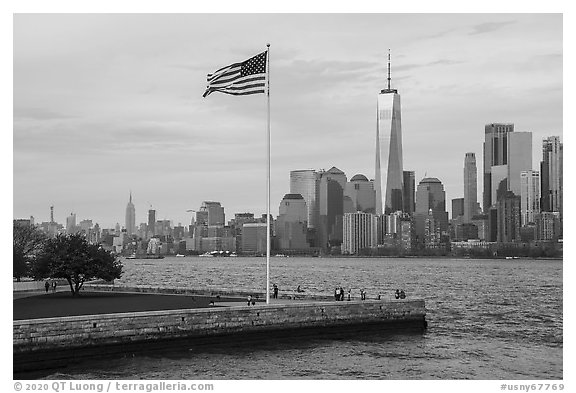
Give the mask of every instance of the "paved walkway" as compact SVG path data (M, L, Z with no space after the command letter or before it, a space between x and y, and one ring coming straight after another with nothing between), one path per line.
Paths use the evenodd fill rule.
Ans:
M51 288L47 293L44 288L41 290L37 290L17 291L13 291L13 299L17 299L30 297L37 296L45 295L49 294L54 293ZM56 292L66 292L66 291L70 293L70 288L68 287L57 287Z

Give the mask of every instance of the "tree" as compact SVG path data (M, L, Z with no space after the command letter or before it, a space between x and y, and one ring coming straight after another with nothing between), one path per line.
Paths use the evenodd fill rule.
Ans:
M13 277L19 282L21 278L30 274L30 266L41 250L46 238L42 232L36 228L30 225L24 225L18 224L13 220Z
M122 265L116 256L105 250L100 245L89 244L83 234L59 235L47 241L42 253L33 265L32 272L36 279L53 278L65 278L68 282L73 296L77 296L84 283L89 280L100 279L109 281L121 277L122 271Z

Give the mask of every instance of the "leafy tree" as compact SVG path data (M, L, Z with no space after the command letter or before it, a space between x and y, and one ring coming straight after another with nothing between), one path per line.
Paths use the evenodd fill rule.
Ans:
M109 281L121 277L122 271L122 265L117 257L95 244L89 244L83 234L60 235L47 241L42 253L33 265L32 272L36 279L53 278L63 278L68 281L73 296L77 296L85 281L96 279L101 279Z
M29 275L31 263L32 263L42 248L46 237L41 231L34 227L29 225L20 225L13 221L13 277L19 282L21 278Z

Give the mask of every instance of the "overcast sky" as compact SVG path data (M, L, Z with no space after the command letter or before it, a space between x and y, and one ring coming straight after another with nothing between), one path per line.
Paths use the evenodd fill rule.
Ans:
M478 202L482 194L482 146L486 122L514 122L516 130L533 132L533 169L539 169L542 137L562 134L563 61L562 38L563 19L561 14L256 14L16 14L14 20L13 218L35 217L36 222L49 221L50 205L54 205L56 221L63 223L72 211L78 220L91 219L105 228L124 223L126 203L132 190L137 223L146 222L149 206L157 210L157 218L185 224L191 220L187 209L198 209L204 200L220 201L229 220L238 212L266 213L266 95L236 97L215 93L203 99L207 73L262 52L270 42L271 84L272 170L271 212L276 217L282 196L289 192L289 171L300 169L328 169L335 165L350 177L359 173L374 178L376 110L377 93L386 86L386 55L389 47L392 54L392 86L401 94L404 170L415 170L417 184L424 176L440 178L445 187L449 211L451 199L463 197L463 169L465 152L476 152L478 171Z

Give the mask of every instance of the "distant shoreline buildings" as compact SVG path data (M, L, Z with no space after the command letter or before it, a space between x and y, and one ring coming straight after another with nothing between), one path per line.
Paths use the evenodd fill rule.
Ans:
M202 254L216 251L241 254L260 255L266 252L266 221L271 220L272 249L282 254L311 255L341 254L350 255L417 255L428 253L469 252L476 249L484 250L492 255L500 250L562 243L563 232L563 145L558 135L542 139L542 158L537 169L532 166L532 133L515 131L513 123L485 123L482 151L482 204L478 203L478 172L475 152L465 152L462 176L463 194L451 199L452 219L448 218L446 193L440 178L425 176L416 184L416 172L404 170L400 94L391 88L390 54L388 60L388 86L377 95L377 116L375 139L375 170L373 179L357 173L348 180L346 173L334 165L328 170L304 169L292 170L289 174L289 191L280 202L277 218L245 212L237 214L226 223L224 208L218 201L203 201L189 224L173 226L169 220L157 220L156 210L149 208L147 222L136 227L136 212L130 191L123 229L118 223L114 229L102 229L90 220L82 220L78 226L74 212L66 219L66 228L54 222L51 205L51 221L35 225L33 217L16 221L20 224L36 226L51 236L61 233L83 232L91 240L122 254L152 252L162 254Z

